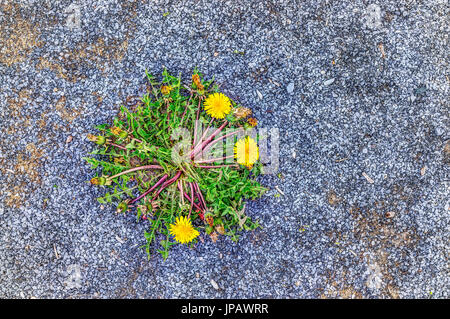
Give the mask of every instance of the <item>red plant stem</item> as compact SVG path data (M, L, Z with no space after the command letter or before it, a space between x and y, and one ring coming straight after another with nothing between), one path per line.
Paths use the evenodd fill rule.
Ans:
M194 188L191 182L189 182L191 197L191 204L188 216L188 220L189 219L191 214L194 202Z
M193 92L191 92L189 100L188 100L184 111L181 118L180 126L182 126L182 125L184 121L185 116L188 108L189 103L193 95Z
M194 183L194 187L196 188L197 194L198 197L200 202L202 203L205 210L207 210L206 202L205 201L201 191L198 184L195 181Z
M151 187L145 192L136 198L130 201L129 204L132 204L136 202L142 198L146 196L159 186L162 183L167 179L168 175L166 173L156 184Z
M198 152L202 150L203 147L210 143L213 138L219 133L221 132L224 127L228 124L228 121L225 121L219 128L206 139L206 141L197 146L191 151L190 156L193 158Z
M231 155L229 156L224 157L220 158L217 158L205 160L196 161L195 163L208 163L221 161L231 158L235 157L233 156L235 155Z
M126 174L136 171L142 170L153 169L162 169L164 168L159 165L146 165L144 166L136 167L122 172L112 176L107 179L111 180L113 180L112 179L120 176Z
M206 136L208 131L209 130L211 125L214 120L214 118L212 118L206 129L205 129L203 134L198 142L197 146L196 144L194 148L198 147L203 140Z
M110 142L109 145L116 147L123 150L127 150L126 147L125 147L121 145L120 145Z
M161 192L161 191L170 185L178 179L181 174L181 171L178 171L173 178L172 178L164 183L161 187L156 193L152 199L153 202L158 196Z
M180 192L182 204L184 205L184 202L183 189L181 180L178 180L177 185L178 188Z
M193 203L194 208L199 209L197 210L203 211L203 209L194 202ZM184 195L187 200L191 201L191 197L189 197L185 192Z
M171 114L170 105L168 101L166 101L166 110L167 112L166 119L168 127L170 128L170 118Z
M242 129L238 130L236 130L230 133L224 135L212 141L204 147L203 151L205 152L216 143L220 141L221 140L238 133L242 131Z
M170 125L170 121L169 116L170 118L171 113L169 110L166 117L166 120L169 127Z
M235 164L225 164L223 165L207 165L205 166L201 165L197 165L194 167L209 169L225 167L236 167L239 165Z

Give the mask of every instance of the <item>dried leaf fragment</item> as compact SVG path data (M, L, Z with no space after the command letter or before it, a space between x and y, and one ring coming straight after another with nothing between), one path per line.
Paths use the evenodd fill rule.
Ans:
M224 235L225 235L225 230L223 224L219 224L221 225L217 225L215 228L215 229L219 234Z
M217 232L213 231L215 232L213 232L209 235L210 237L214 244L218 239L218 235Z
M385 54L384 47L382 43L379 43L378 47L382 55L382 57L384 60L386 56Z
M211 278L210 282L214 289L219 290L219 287L217 283L212 279Z
M246 216L244 212L245 212L245 203L243 207L240 211L236 211L238 219L239 219L239 227L241 227L242 228L246 221L248 217Z
M387 218L393 218L395 216L395 212L391 211L387 212L385 214L386 219Z
M118 236L116 235L115 237L118 242L122 244L124 243L124 240Z
M421 176L424 176L426 172L427 168L427 166L423 166L420 171Z
M339 203L341 200L338 196L334 190L330 190L327 195L327 199L329 204L332 206L333 206Z

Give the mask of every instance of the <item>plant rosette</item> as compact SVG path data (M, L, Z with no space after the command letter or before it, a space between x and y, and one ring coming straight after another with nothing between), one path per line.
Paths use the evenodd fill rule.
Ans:
M98 135L88 134L87 138L99 146L90 154L95 156L84 158L99 174L91 179L89 183L111 189L97 200L102 204L116 203L118 213L135 213L137 220L146 220L149 224L149 230L145 232L146 245L144 246L149 257L151 249L156 249L166 260L171 246L175 244L193 245L199 240L204 241L201 233L205 233L215 242L220 235L228 236L234 241L238 241L240 230L253 230L261 225L245 215L245 201L258 199L266 190L256 179L262 168L259 158L258 136L253 128L258 124L255 118L249 118L251 110L238 104L221 92L214 80L204 81L202 75L195 69L190 85L182 85L181 76L175 77L164 70L161 83L146 71L149 84L147 92L134 106L121 106L119 114L113 121L113 125L102 124L95 128L102 132Z

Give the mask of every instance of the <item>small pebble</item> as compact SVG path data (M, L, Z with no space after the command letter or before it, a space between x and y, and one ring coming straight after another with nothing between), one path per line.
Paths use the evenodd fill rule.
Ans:
M287 87L287 91L288 93L292 93L294 89L294 83L292 82L290 83L289 83Z
M263 97L262 93L258 90L256 90L256 92L260 100L264 99L263 98Z
M219 288L218 284L217 284L212 278L210 282L214 289L218 290Z
M324 82L323 84L326 86L331 85L333 82L334 84L335 79L333 78L325 81Z

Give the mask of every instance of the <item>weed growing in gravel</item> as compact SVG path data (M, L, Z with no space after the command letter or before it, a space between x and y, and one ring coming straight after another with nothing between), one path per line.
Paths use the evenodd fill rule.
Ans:
M204 232L215 242L220 234L228 236L235 241L239 240L239 230L252 230L260 226L244 214L244 200L259 198L265 190L254 178L262 171L259 160L258 137L251 129L258 123L255 119L247 119L252 110L239 105L220 92L213 80L207 81L194 69L191 85L183 85L180 77L171 76L165 69L162 75L162 81L158 82L154 77L146 73L150 85L148 91L132 110L122 105L119 115L114 120L112 125L105 124L95 127L102 132L98 135L88 135L89 140L98 144L99 148L91 153L94 157L84 158L94 169L101 168L102 172L90 180L91 184L105 187L111 190L97 200L102 204L116 203L118 213L135 213L138 221L143 219L149 222L149 230L145 233L147 254L150 258L150 248L154 247L166 260L171 246L177 243L192 245L203 238L199 233Z

